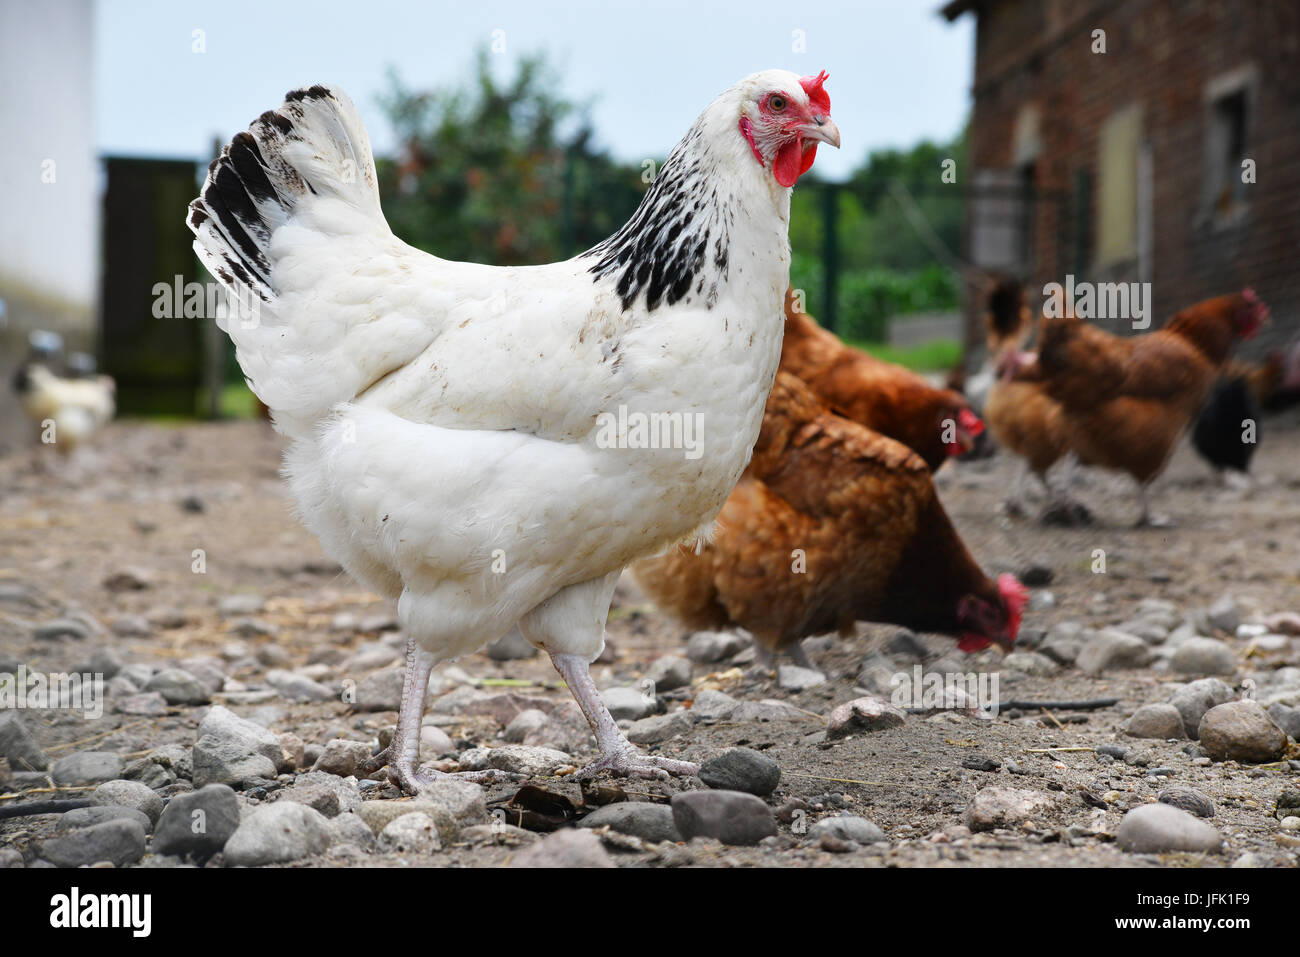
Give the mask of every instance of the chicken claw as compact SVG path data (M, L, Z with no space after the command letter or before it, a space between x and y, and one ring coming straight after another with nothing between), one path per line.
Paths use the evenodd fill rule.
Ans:
M624 749L606 752L578 772L576 778L589 779L604 771L610 771L613 775L661 780L668 780L672 774L689 777L699 773L699 765L694 763L648 755L631 746Z
M426 767L416 767L412 761L405 761L391 755L391 746L361 763L358 774L370 775L387 766L390 780L408 794L417 795L422 790L433 785L436 781L452 779L482 784L507 783L524 779L522 775L495 769L455 772L446 772Z

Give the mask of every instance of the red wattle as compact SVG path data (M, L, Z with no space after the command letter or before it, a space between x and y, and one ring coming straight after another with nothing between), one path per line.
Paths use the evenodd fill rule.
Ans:
M773 173L779 184L785 187L790 187L794 186L798 178L808 168L804 164L802 144L802 137L798 136L778 149L773 166Z
M818 144L814 143L804 151L802 163L800 171L801 174L807 172L812 166L815 159Z

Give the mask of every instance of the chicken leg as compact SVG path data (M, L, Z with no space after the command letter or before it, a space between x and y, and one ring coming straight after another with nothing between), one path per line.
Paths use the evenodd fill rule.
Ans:
M603 770L634 777L666 779L672 774L692 776L699 772L699 766L693 763L644 754L629 742L618 727L600 695L591 677L588 660L581 655L551 653L551 659L556 669L562 676L595 734L600 753L597 759L577 773L579 778L589 778Z
M437 659L419 646L412 637L407 639L405 678L398 721L390 746L364 763L360 770L364 773L372 773L387 765L392 778L403 791L413 795L439 779L452 778L479 783L489 783L518 780L519 775L493 769L467 772L444 772L417 766L421 725L429 676Z

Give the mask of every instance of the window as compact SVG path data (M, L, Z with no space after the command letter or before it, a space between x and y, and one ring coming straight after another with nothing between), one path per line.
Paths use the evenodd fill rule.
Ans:
M1130 106L1111 115L1102 125L1099 141L1097 216L1097 266L1104 267L1134 259L1138 251L1138 161L1141 132L1141 114L1138 106Z
M1248 158L1247 148L1250 112L1250 96L1249 81L1243 78L1230 77L1209 90L1205 210L1208 217L1219 223L1233 222L1244 209L1246 196L1242 162Z

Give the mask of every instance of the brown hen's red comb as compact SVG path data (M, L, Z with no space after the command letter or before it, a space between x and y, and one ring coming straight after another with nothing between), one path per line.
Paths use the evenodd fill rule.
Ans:
M830 113L830 100L828 95L822 87L828 75L824 70L813 76L805 76L800 79L800 84L807 95L811 104L825 113Z

